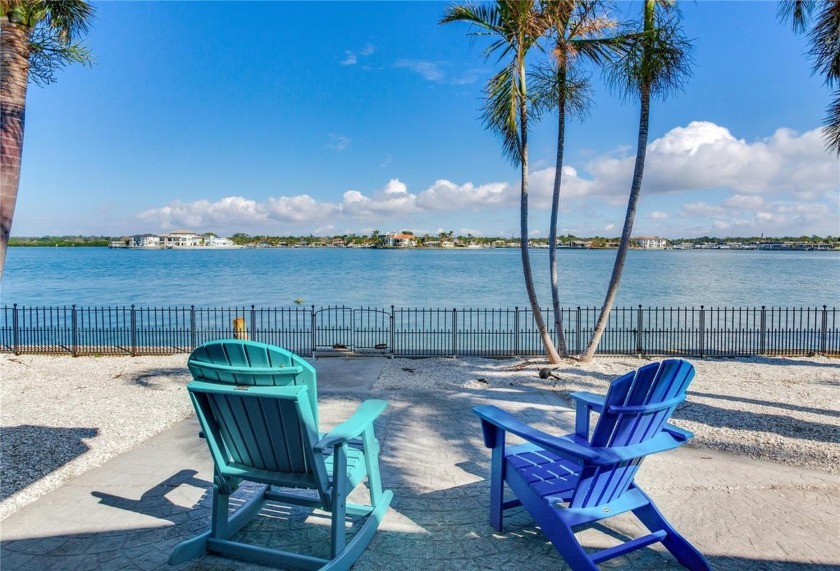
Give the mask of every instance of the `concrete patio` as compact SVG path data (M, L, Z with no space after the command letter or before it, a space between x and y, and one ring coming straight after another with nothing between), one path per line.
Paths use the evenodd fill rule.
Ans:
M470 409L478 404L497 404L544 429L559 433L573 430L573 414L555 392L527 387L454 391L375 391L371 389L382 367L381 359L317 359L322 430L327 430L350 415L364 398L382 398L391 404L375 427L382 446L381 462L383 483L396 494L384 522L354 570L399 569L563 569L564 563L521 507L506 519L505 533L496 533L487 522L489 451L483 447L479 426ZM173 568L166 564L173 545L208 528L212 465L205 443L197 437L198 425L194 418L178 424L140 446L75 479L0 522L0 567L5 570L215 569L266 569L258 564L210 556ZM647 459L637 480L671 521L707 557L715 569L840 569L840 482L835 475L693 448L684 448ZM286 546L317 555L328 540L328 522L316 511L279 506L265 511L242 531L247 541L273 547ZM642 530L629 515L612 519L609 527L589 529L579 536L586 547L599 548L615 544L622 535L637 535ZM658 545L607 563L603 567L637 569L678 569L682 568ZM252 489L243 487L239 493L245 497Z

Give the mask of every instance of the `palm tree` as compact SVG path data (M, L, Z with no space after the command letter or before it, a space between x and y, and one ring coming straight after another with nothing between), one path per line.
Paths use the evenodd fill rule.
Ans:
M566 118L585 115L591 101L589 80L574 67L577 59L585 59L597 65L601 65L612 56L612 52L622 47L622 39L605 37L604 32L615 27L615 22L603 15L603 3L599 0L546 0L540 5L548 27L548 33L553 42L550 60L536 71L536 103L540 111L557 109L558 119L557 151L550 220L549 243L550 274L555 333L558 341L558 350L562 357L568 357L568 350L564 334L559 296L557 253L557 227L564 152Z
M681 32L677 19L668 13L675 0L644 0L642 31L628 47L626 54L609 67L608 81L612 86L620 89L626 97L639 96L641 104L637 148L634 171L622 234L606 296L592 336L586 350L580 357L581 361L588 361L594 356L606 325L618 290L630 242L644 171L648 135L651 96L658 96L664 99L670 94L680 89L691 74L690 43Z
M485 90L487 97L483 112L484 126L497 133L502 140L504 154L516 165L520 167L521 184L520 203L520 246L525 286L536 325L550 363L558 363L560 358L545 324L534 286L528 247L528 158L527 135L529 102L526 75L526 55L539 39L546 28L533 0L499 0L493 4L455 6L448 8L441 23L466 22L478 30L473 34L490 36L493 42L485 51L486 57L499 52L499 60L510 57L504 68L489 80Z
M25 119L27 85L30 80L41 86L55 81L55 71L72 62L90 63L90 54L85 48L73 42L75 37L86 32L88 23L93 13L93 7L81 0L0 0L0 86L0 180L3 190L0 200L0 280L2 275L19 186Z
M824 138L828 149L840 155L840 0L782 0L778 7L778 16L784 22L791 19L793 28L796 33L803 33L813 20L813 25L808 33L810 46L809 55L813 63L812 68L813 73L821 73L825 78L825 83L829 88L833 88L833 99L828 108L827 116L824 121Z

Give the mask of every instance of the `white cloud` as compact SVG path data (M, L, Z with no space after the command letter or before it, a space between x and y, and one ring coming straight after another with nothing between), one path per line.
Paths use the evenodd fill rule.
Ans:
M779 129L772 136L750 143L734 137L729 130L710 122L695 121L684 127L676 127L648 145L642 193L686 192L704 189L725 188L740 194L776 194L786 192L820 192L837 189L840 182L840 166L836 158L825 151L820 130L816 129L800 135L788 129ZM586 166L593 183L584 189L587 194L606 196L626 193L629 188L635 157L625 153L618 157L610 155L599 156Z
M502 205L514 202L516 198L512 188L507 183L493 183L482 185L477 187L468 182L462 185L457 185L447 180L437 180L431 187L421 193L417 198L417 206L426 210L477 210L485 207Z
M438 63L427 61L400 59L393 65L398 68L408 69L418 74L426 80L434 82L440 82L444 80L445 76Z
M840 175L836 159L825 152L817 130L800 135L781 128L770 137L750 143L735 138L727 129L705 121L673 129L650 144L641 201L643 228L637 223L637 232L673 237L712 235L783 235L840 234ZM145 224L161 230L185 227L200 230L287 233L306 233L330 227L363 232L365 228L470 228L469 233L489 235L506 225L505 236L518 229L519 180L457 183L443 178L414 191L396 177L377 190L345 190L334 202L306 194L270 197L260 201L237 196L186 203L178 201L143 212L137 217ZM592 158L586 166L567 164L563 168L560 227L579 235L609 234L621 226L632 169L631 149L620 149ZM541 168L530 173L531 227L536 234L545 232L554 181L554 168ZM332 149L342 150L352 143L348 136L330 135Z
M329 147L340 152L344 150L349 146L352 141L349 137L342 135L330 134L330 142Z
M375 46L368 44L357 52L349 50L345 50L345 56L339 63L344 66L355 65L358 63L360 57L367 57L371 55L375 52Z

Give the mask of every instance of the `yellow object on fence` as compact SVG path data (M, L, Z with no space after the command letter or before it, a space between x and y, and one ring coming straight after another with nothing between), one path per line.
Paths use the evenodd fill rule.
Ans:
M233 319L233 335L235 339L248 340L249 338L247 329L245 323L245 317L237 317Z

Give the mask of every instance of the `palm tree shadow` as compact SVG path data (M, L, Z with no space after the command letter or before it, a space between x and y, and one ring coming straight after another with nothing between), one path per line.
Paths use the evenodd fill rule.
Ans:
M0 501L23 489L86 453L90 448L83 440L96 437L100 432L97 428L68 428L27 425L0 428L0 466L2 473L0 480Z

